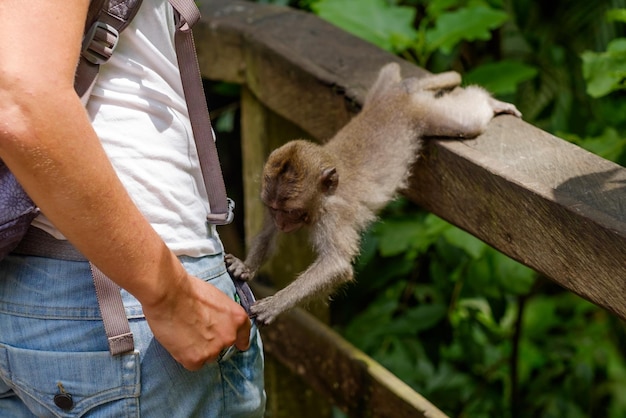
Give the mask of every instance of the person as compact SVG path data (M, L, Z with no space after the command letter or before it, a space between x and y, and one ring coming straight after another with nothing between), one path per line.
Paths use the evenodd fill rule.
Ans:
M167 0L144 0L136 17L123 33L111 60L103 66L85 109L73 87L89 0L50 0L43 2L4 0L0 3L0 148L0 156L42 211L31 226L59 240L67 240L83 255L122 288L122 297L135 342L135 351L114 357L109 353L88 263L13 253L0 262L0 417L56 416L121 417L262 417L264 404L262 345L256 328L235 298L235 288L224 267L222 245L214 227L206 224L208 205L183 94L174 47L174 13ZM234 355L219 359L231 345L236 348Z

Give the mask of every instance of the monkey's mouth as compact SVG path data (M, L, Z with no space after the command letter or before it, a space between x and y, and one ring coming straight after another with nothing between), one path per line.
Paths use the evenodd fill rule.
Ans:
M282 232L287 233L294 232L300 229L303 225L303 223L298 223L296 224L287 224L279 225L277 224L278 229Z
M295 210L289 211L279 211L274 213L274 221L277 228L281 231L285 233L293 232L299 229L305 225L309 222L309 217L307 211Z

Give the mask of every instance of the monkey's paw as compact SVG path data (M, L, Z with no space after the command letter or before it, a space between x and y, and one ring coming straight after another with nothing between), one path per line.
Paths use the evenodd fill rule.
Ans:
M254 275L246 265L238 258L231 254L226 254L224 258L227 269L231 277L244 281L248 281L252 279Z
M493 98L490 98L490 104L493 110L495 115L504 114L509 114L521 118L522 114L513 104L497 100Z
M252 314L255 318L257 322L264 325L268 325L273 322L276 317L283 312L288 309L280 305L279 300L271 296L259 300L252 305L251 310Z

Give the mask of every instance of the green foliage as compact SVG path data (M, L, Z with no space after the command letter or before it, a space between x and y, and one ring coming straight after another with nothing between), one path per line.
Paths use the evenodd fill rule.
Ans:
M335 317L346 337L451 416L492 417L622 417L626 412L626 365L622 351L625 336L623 325L604 311L568 292L563 292L527 268L496 251L478 239L431 214L413 211L410 203L400 200L391 205L383 217L364 237L364 250L356 265L359 283L335 301Z
M515 60L502 60L500 61L487 63L467 72L464 76L464 80L466 84L477 84L484 87L495 95L510 95L516 92L519 85L524 82L534 79L538 74L538 70L534 67Z
M603 310L563 290L464 231L431 214L427 214L402 199L392 203L364 238L361 255L356 265L358 283L337 296L333 308L334 321L346 337L453 417L547 417L626 417L626 335L624 324ZM479 84L517 104L527 121L615 162L626 165L626 103L623 99L626 71L626 9L614 9L614 0L555 0L548 2L520 0L264 0L311 10L327 21L434 72L453 69L464 73L464 83Z
M385 0L309 0L310 8L324 19L391 52L397 53L423 66L427 65L433 54L439 52L448 55L464 41L490 40L494 29L501 27L508 19L508 14L484 1L473 1L465 5L455 0L437 0L426 2L419 24L415 25L418 9Z
M587 92L593 97L601 97L626 87L624 80L626 77L626 38L619 38L610 42L605 52L599 53L588 51L583 52L581 56L583 63L583 74L587 83Z
M358 286L353 286L333 304L335 320L346 337L452 416L491 417L620 417L626 415L626 366L623 353L625 335L623 325L604 311L570 293L562 291L526 267L500 253L469 234L400 200L390 205L382 219L366 235L357 265ZM483 85L491 91L515 101L522 108L526 119L606 158L623 163L626 157L626 139L620 132L626 125L626 104L608 94L623 89L626 67L626 41L602 37L615 28L597 28L597 18L605 13L609 2L567 2L560 0L550 4L528 0L495 1L433 0L394 1L378 0L306 0L311 9L325 19L385 49L435 71L453 68L465 72L465 82ZM626 22L626 10L609 12L613 22ZM606 45L606 52L588 52L589 46Z
M321 0L312 4L312 9L321 17L351 33L392 52L399 52L407 48L417 35L417 31L412 26L416 13L414 9L407 7L389 5L385 0Z
M599 53L590 51L586 51L582 53L581 57L583 61L583 74L587 84L587 91L591 96L596 98L604 96L612 92L626 88L625 77L626 79L626 38L618 38L610 41L605 52ZM608 19L612 21L617 21L626 22L626 9L618 9L607 12Z
M508 19L508 15L502 11L493 9L485 5L478 4L449 12L443 12L436 19L434 28L427 30L425 40L430 50L435 50L440 49L443 53L448 54L452 52L453 48L462 41L488 40L491 39L491 31L499 27Z

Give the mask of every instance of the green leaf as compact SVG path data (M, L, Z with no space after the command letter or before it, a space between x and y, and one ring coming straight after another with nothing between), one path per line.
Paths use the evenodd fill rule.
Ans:
M544 350L528 340L522 340L519 347L520 353L520 358L524 360L519 362L519 379L521 383L526 383L534 372L539 372L548 360Z
M559 325L561 321L557 314L557 306L554 299L543 296L538 296L529 300L524 311L523 322L522 321L525 337L533 340L542 341L548 338L553 329Z
M464 82L467 84L477 84L483 86L493 94L498 95L510 94L515 93L518 84L536 77L539 71L534 67L527 65L517 61L509 60L503 60L501 61L485 64L478 67L464 75Z
M361 241L361 250L357 258L355 265L356 269L362 269L369 263L373 260L376 255L378 247L378 237L373 234L371 230L366 233Z
M235 110L227 110L220 115L215 123L215 129L219 132L232 132L234 128L235 124Z
M411 335L431 328L441 321L446 316L447 308L444 304L424 304L411 309L403 313L403 315L396 319L389 325L388 332L393 333L403 333Z
M426 229L428 234L432 236L438 236L448 229L455 228L453 225L433 214L428 214L424 221L424 225Z
M483 5L478 5L443 14L436 21L435 28L427 31L426 36L427 44L431 50L441 49L444 53L449 54L456 45L462 41L488 40L492 37L490 31L499 27L508 19L508 15L504 11L495 10Z
M427 15L433 18L436 18L442 14L447 10L459 6L459 0L431 0L433 1L426 2L427 6Z
M615 9L607 11L606 16L608 21L616 22L621 22L626 23L626 9Z
M590 51L586 51L581 54L583 65L583 75L587 83L587 93L596 98L604 96L614 91L626 88L624 81L626 78L626 38L618 38L610 42L606 52L597 53Z
M391 320L392 315L396 310L398 306L398 298L393 289L387 289L382 296L369 306L365 311L354 318L344 331L346 338L358 347L364 350L379 345L381 335L385 333L388 326Z
M339 27L388 51L397 52L407 49L417 37L417 31L412 27L416 14L416 9L409 7L392 5L384 0L321 0L311 6L313 11L322 18Z
M400 254L413 249L423 253L433 242L433 238L427 234L425 229L421 223L415 219L390 219L377 225L377 232L379 236L379 248L380 252L383 257L388 257Z
M451 228L443 232L443 235L448 242L464 250L467 254L476 259L481 257L485 250L488 246L482 241L470 234L458 228Z
M521 295L529 293L535 281L536 273L531 269L514 260L503 254L494 251L493 264L496 278L497 276L503 288L511 293Z
M483 295L487 297L498 298L502 296L502 290L497 278L494 271L491 263L489 259L483 256L482 258L473 260L467 267L467 281L466 296L479 296Z

